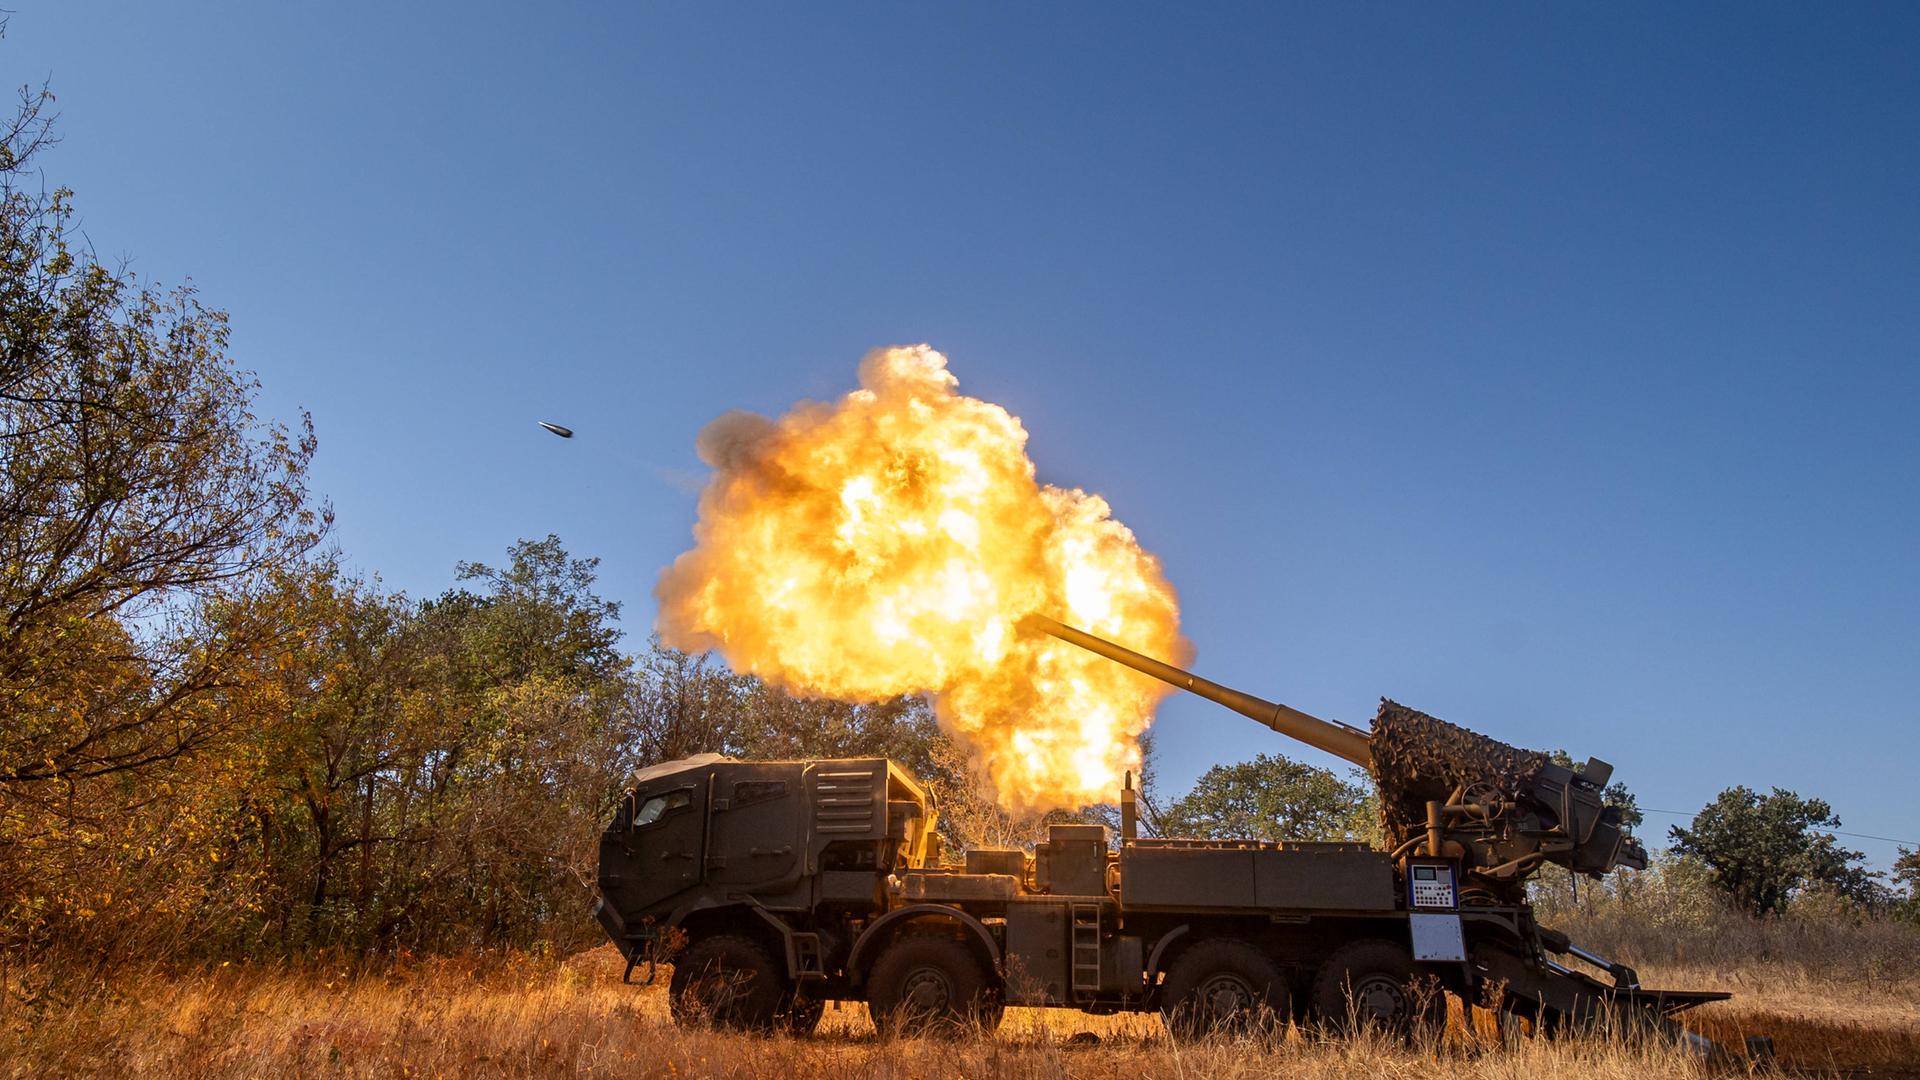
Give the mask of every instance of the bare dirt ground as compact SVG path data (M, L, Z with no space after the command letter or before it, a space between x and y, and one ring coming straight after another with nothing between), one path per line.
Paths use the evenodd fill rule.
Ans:
M19 1078L85 1076L174 1078L333 1077L779 1077L783 1078L928 1077L1348 1077L1513 1078L1575 1075L1600 1080L1739 1075L1745 1068L1698 1061L1667 1045L1632 1045L1601 1039L1519 1040L1509 1045L1469 1032L1458 1013L1443 1037L1412 1048L1377 1039L1336 1040L1294 1030L1261 1037L1183 1045L1166 1039L1153 1016L1094 1017L1065 1010L1011 1010L999 1033L954 1040L880 1041L860 1007L831 1008L813 1039L768 1038L678 1029L667 1018L663 986L622 986L618 958L609 946L557 962L528 958L403 961L374 968L233 966L137 976L121 970L105 983L73 971L53 979L16 976L0 1022L0 1075ZM1777 1040L1780 1071L1803 1075L1920 1077L1920 992L1863 991L1746 971L1727 976L1673 969L1646 972L1665 983L1733 988L1741 997L1698 1012L1693 1026L1716 1039L1765 1032Z

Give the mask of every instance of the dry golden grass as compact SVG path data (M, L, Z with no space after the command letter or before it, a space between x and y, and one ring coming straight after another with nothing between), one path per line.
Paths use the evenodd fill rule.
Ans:
M869 1077L1327 1077L1592 1078L1701 1077L1728 1073L1662 1045L1631 1045L1599 1039L1523 1040L1505 1046L1470 1037L1459 1024L1438 1042L1415 1050L1378 1040L1328 1041L1301 1033L1185 1046L1168 1042L1151 1016L1094 1017L1062 1010L1012 1010L997 1037L880 1042L859 1007L831 1010L813 1039L765 1038L675 1028L667 1018L663 989L621 985L618 956L604 947L560 963L526 958L400 962L363 970L224 966L188 972L117 972L106 985L66 972L30 1002L10 994L0 1021L0 1074L10 1077L122 1076L159 1078L342 1077ZM1920 991L1767 983L1763 972L1749 971L1739 1003L1703 1010L1698 1027L1717 1038L1764 1031L1777 1036L1784 1065L1821 1074L1911 1075L1920 1055ZM1670 984L1714 981L1677 970L1654 972ZM43 985L45 971L13 977L13 990ZM1082 1031L1100 1036L1097 1045L1072 1038Z

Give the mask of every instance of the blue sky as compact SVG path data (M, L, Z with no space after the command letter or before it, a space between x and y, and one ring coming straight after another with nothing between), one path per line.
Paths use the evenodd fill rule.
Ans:
M1728 6L1092 5L196 4L17 1L0 60L11 83L52 79L66 142L44 161L49 180L71 186L97 251L233 312L235 358L260 374L268 413L311 409L322 441L316 481L338 508L338 541L356 565L416 594L444 589L457 559L495 559L514 538L555 532L601 567L636 636L651 623L654 574L690 542L698 428L729 407L768 411L850 390L859 356L879 344L927 341L948 353L964 388L1023 417L1044 480L1099 490L1168 567L1204 674L1328 716L1364 723L1383 694L1510 741L1607 757L1648 807L1692 809L1735 782L1825 796L1856 831L1920 840L1914 679L1920 655L1920 12L1909 6ZM1294 747L1207 702L1172 700L1158 725L1167 781L1181 786L1210 764ZM576 427L572 443L540 432L539 418ZM1884 866L1893 845L1851 840Z

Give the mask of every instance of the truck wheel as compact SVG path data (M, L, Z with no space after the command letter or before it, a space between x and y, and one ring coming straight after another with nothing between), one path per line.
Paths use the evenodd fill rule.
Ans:
M1268 1016L1283 1025L1290 1013L1290 994L1283 972L1266 954L1248 942L1221 938L1199 942L1182 952L1172 964L1162 988L1161 1012L1169 1032L1177 1038L1197 1038L1216 1033L1245 1032Z
M794 994L786 999L777 1018L780 1031L798 1038L808 1037L814 1032L823 1016L825 1005L823 1001Z
M740 935L724 934L700 939L677 958L670 984L670 1008L674 1020L683 1025L708 1024L729 1029L763 1031L772 1028L787 997L784 982L766 951L758 943Z
M884 1036L958 1035L975 1022L990 1031L998 1027L1002 1012L999 992L985 966L968 946L954 938L913 933L891 944L874 964L867 979L869 1012L876 1029Z
M1322 1021L1344 1030L1372 1025L1397 1035L1409 1036L1423 1026L1437 1029L1446 1019L1446 1000L1437 985L1423 985L1417 968L1406 949L1389 941L1372 939L1354 942L1335 952L1322 967L1314 984L1314 1006Z

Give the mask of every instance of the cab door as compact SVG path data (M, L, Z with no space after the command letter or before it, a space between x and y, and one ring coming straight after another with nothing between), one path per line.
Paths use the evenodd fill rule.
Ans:
M801 834L804 818L797 775L788 775L793 770L735 768L716 771L711 816L711 845L706 863L710 879L716 886L780 893L797 886L804 839Z
M627 883L628 908L643 908L701 883L711 773L701 775L668 777L634 792L628 822L630 847L634 854L632 879Z

